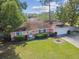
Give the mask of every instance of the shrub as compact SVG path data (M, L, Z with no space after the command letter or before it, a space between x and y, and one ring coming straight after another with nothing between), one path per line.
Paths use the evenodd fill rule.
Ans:
M48 37L49 36L45 33L41 34L36 34L35 37L37 39L43 39Z
M15 39L15 41L21 41L25 40L24 36L17 36L13 39Z
M0 41L5 42L7 42L11 41L11 37L10 34L5 33L1 32L3 33L0 32Z
M5 35L4 39L6 40L4 41L9 41L7 42L11 41L11 36L12 35L9 34Z
M52 33L52 32L47 33L49 34L49 37L56 37L57 36L57 32Z

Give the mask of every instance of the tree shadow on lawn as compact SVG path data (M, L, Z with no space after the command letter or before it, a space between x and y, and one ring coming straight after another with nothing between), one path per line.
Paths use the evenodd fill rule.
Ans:
M27 45L27 41L21 41L19 42L10 42L12 45L19 46L25 47Z
M10 42L9 44L7 43L3 44L0 44L0 59L21 59L19 56L19 54L16 54L15 49L15 47L11 46Z

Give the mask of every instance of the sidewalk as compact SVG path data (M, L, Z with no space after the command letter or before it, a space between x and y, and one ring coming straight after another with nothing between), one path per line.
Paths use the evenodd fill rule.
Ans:
M68 42L75 46L75 47L79 48L79 39L75 39L70 37L63 37L61 38Z

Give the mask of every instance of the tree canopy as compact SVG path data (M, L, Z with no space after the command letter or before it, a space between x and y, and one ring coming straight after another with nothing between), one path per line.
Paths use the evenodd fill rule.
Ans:
M0 30L0 31L7 32L13 31L13 30L19 26L25 21L25 17L22 12L22 9L26 9L27 5L28 4L22 3L18 0L0 0L0 28L3 30Z
M71 26L78 25L79 23L79 0L70 0L67 2L68 3L63 6L60 6L57 11L57 15L58 19L63 21L64 22L68 22Z

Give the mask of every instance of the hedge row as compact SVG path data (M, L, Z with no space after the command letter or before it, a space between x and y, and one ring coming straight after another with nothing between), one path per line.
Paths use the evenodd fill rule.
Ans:
M49 37L53 37L56 36L57 33L42 33L34 35L35 38L32 39L44 39ZM27 37L23 36L16 36L14 39L17 41L22 41L28 39L29 41L29 39L28 35Z
M45 34L37 34L35 35L35 39L43 39L48 37L48 34L44 33Z
M25 40L25 37L23 36L17 36L13 38L16 40L14 41L21 41Z

